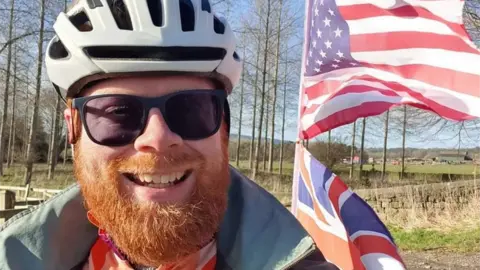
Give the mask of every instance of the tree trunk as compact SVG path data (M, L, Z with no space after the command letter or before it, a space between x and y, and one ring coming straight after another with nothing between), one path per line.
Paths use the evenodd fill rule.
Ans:
M15 122L16 124L15 117L16 102L17 82L17 66L18 68L17 59L18 61L17 53L16 44L15 47L15 52L14 73L13 89L12 106L12 113L10 125L9 136L8 148L7 155L7 168L8 168L13 164L14 160L14 156L15 136Z
M354 121L353 124L352 142L351 149L351 159L350 168L350 172L349 176L351 180L353 178L354 170L354 165L355 147L356 129L356 121Z
M407 113L407 108L405 104L404 107L404 113L403 126L402 151L401 168L400 179L403 179L405 171L405 150L406 132Z
M44 29L45 7L45 0L41 0L40 30L38 44L37 74L36 79L36 88L34 102L33 114L31 122L31 126L29 134L27 149L26 168L24 179L24 184L27 186L25 195L25 199L27 198L30 186L31 179L32 175L33 163L33 149L35 148L37 123L40 96L42 71L43 57L43 49Z
M268 144L268 131L269 113L269 103L267 102L263 102L264 105L266 105L265 124L265 134L264 138L263 157L263 171L266 171L267 152ZM268 89L267 91L269 91ZM267 98L268 100L268 97Z
M287 88L287 84L288 64L288 58L287 60L288 54L288 47L287 45L287 50L285 54L286 55L285 64L284 84L283 99L283 103L282 124L282 134L280 151L279 172L281 176L283 172L283 166L284 146L285 133L286 109L286 104Z
M252 129L250 146L249 159L249 168L253 170L253 161L255 138L256 115L257 97L257 93L258 73L258 69L260 58L260 51L261 43L259 39L257 49L257 53L255 70L255 79L253 87L254 89L254 99L253 110Z
M362 131L361 145L360 154L360 158L359 165L360 163L359 174L359 181L363 180L362 179L363 170L364 152L364 145L365 135L366 123L366 119L365 117L363 118Z
M52 160L50 160L53 147L52 141L54 136L54 127L55 115L55 111L52 111L51 114L50 125L51 123L50 129L49 144L47 156L47 162L48 166L50 165L51 161Z
M239 168L240 162L240 152L241 136L242 124L243 104L244 94L245 76L245 72L246 71L242 72L242 80L240 98L240 112L239 121L238 128L239 126L237 143L236 160L236 167ZM245 59L246 51L246 46L245 44L243 56ZM242 70L246 69L245 68L245 61L243 61L242 66L243 64Z
M259 136L255 150L255 165L252 172L252 179L255 179L258 168L259 155L261 140L261 136L263 116L265 93L266 81L267 67L268 55L269 33L269 28L270 10L271 6L270 4L270 0L267 1L266 26L265 37L266 35L265 42L264 50L263 77L263 83L261 95L261 103L260 110L259 123L258 132Z
M28 139L29 129L28 125L29 119L29 97L28 99L29 93L29 89L28 85L29 83L27 80L26 93L26 97L25 102L26 110L24 122L23 149L23 158L25 162L27 157ZM28 76L27 79L28 81Z
M5 142L6 142L5 137L6 136L5 127L7 123L8 109L8 101L10 78L10 73L12 58L12 44L9 44L8 47L7 63L6 74L6 79L4 91L4 103L3 110L2 121L0 125L0 176L4 176L3 167L4 158ZM9 32L9 36L8 40L12 40L13 36L14 18L14 14L15 0L11 0L10 11Z
M384 182L385 178L386 169L387 157L387 150L388 134L389 116L389 111L388 109L386 113L385 126L384 142L383 151L383 157L382 168L381 181Z
M52 147L49 160L50 160L48 174L48 178L49 180L53 179L55 167L57 162L58 154L57 156L58 147L58 143L59 127L61 119L61 113L60 115L61 105L61 100L60 96L57 95L56 106L55 108L53 128L53 134L51 139L51 143Z
M276 103L278 83L278 76L280 56L280 49L281 27L281 21L283 5L282 0L279 1L280 9L278 16L277 42L276 54L275 69L274 82L274 86L272 96L272 109L271 126L271 130L269 154L269 160L268 171L271 173L273 170L273 153L275 137L275 121Z

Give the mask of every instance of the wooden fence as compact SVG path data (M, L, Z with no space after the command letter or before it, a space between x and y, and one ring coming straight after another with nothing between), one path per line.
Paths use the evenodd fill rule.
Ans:
M62 190L51 189L33 188L26 187L4 186L0 186L0 224L2 224L15 215L31 207L39 204L48 199L57 193L58 193ZM28 197L29 193L37 197Z

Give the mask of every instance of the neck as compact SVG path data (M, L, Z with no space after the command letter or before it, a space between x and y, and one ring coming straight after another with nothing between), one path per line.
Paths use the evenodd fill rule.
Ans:
M110 246L116 255L121 259L128 262L133 268L135 270L154 270L159 268L161 266L146 266L134 263L129 260L127 255L118 248L115 244L113 240L106 232L100 231L99 233L99 237L106 243ZM195 254L197 253L209 244L216 238L216 234L213 235L215 236L213 236L203 243L194 254ZM192 254L186 258L186 259L192 255L194 255Z

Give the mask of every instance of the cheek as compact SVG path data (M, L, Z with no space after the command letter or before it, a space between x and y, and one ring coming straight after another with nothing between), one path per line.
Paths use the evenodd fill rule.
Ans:
M121 147L113 148L103 146L97 144L90 140L86 133L82 131L82 136L78 143L79 143L82 150L83 159L88 166L92 169L104 169L108 164L108 162L125 155L126 149Z
M188 145L194 149L198 151L209 161L217 161L221 159L223 153L222 142L221 138L219 134L216 135L211 137L203 140L199 141L188 142Z

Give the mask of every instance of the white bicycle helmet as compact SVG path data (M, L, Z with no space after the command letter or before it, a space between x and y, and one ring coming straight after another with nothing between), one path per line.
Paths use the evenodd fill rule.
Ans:
M230 94L233 87L238 83L242 70L241 59L235 51L236 41L233 31L225 20L213 14L209 0L80 0L66 13L60 13L53 27L56 35L48 44L46 56L47 75L61 96L59 88L65 90L65 97L73 97L84 87L91 82L111 77L126 76L134 74L190 74L210 77L220 83Z

